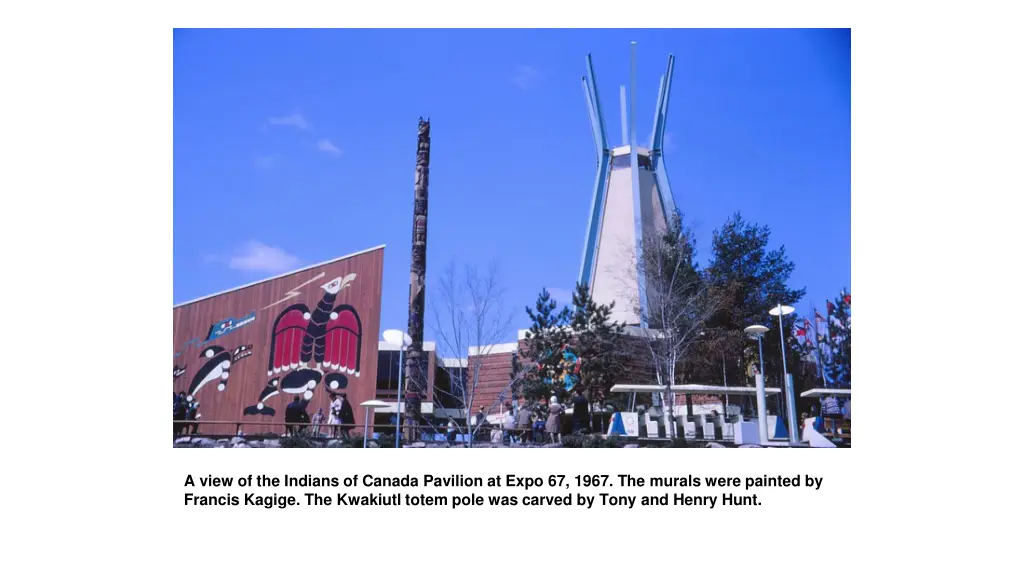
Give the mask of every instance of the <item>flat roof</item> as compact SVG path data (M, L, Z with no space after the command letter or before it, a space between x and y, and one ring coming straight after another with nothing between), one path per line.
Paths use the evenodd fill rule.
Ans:
M267 282L326 265L374 251L379 249L383 249L387 246L383 244L377 246L345 255L326 261L314 264L288 272L225 290L176 304L172 308L176 308L218 296Z
M756 387L751 387L719 386L703 384L671 385L668 390L673 393L677 393L686 395L695 394L720 395L756 395ZM610 391L614 393L623 392L629 393L633 392L650 393L664 392L665 387L657 385L631 384L617 384L612 386ZM782 391L778 388L765 387L765 394L777 394Z
M826 396L851 396L851 389L818 388L814 388L801 393L801 397L814 398Z

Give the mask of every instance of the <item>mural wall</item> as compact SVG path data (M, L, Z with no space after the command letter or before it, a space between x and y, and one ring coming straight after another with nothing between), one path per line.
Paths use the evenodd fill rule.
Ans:
M380 318L383 246L294 273L174 307L173 390L199 402L200 432L230 435L236 426L208 424L215 421L244 422L244 433L282 432L285 408L296 395L308 400L310 417L321 407L326 415L335 395L345 393L361 423L360 403L375 397L377 350Z

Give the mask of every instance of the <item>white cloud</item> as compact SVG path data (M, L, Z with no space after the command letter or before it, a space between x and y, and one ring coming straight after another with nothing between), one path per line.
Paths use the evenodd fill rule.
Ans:
M289 115L278 117L272 117L268 119L268 123L272 125L285 126L290 126L298 128L305 131L312 131L313 129L311 124L300 112L296 111Z
M561 306L565 305L570 307L572 304L572 291L555 287L547 287L547 290L552 298Z
M540 75L539 71L534 67L524 65L517 68L515 74L512 79L512 83L519 87L520 89L527 90L537 85Z
M269 246L258 241L250 241L238 249L234 255L228 260L228 268L236 270L275 273L291 270L299 267L301 263L299 258L276 246Z
M320 151L336 156L340 156L343 152L339 149L329 140L325 138L321 138L317 143L317 146Z

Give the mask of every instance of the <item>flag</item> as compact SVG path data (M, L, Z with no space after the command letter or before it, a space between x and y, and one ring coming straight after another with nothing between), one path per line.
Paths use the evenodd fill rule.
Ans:
M827 303L827 312L830 316L835 313L835 309L834 305L831 301Z
M826 318L822 316L819 311L818 312L816 308L814 310L815 320L819 322L826 322ZM832 306L830 302L829 304L830 308Z

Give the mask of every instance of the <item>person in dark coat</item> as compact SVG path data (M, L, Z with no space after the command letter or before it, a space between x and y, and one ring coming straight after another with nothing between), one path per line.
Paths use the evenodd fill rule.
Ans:
M196 435L198 432L198 418L199 402L195 401L188 403L185 419L190 423L185 425L186 433L192 435Z
M185 425L183 421L186 419L188 405L184 391L176 395L173 411L173 418L174 422L173 431L173 435L176 437L180 435Z
M297 395L295 395L292 402L287 405L285 414L286 430L287 434L293 435L302 427L298 426L304 422L308 422L309 418L306 412L306 407L308 403L304 401Z
M573 434L589 432L590 426L589 402L580 388L576 388L573 400Z
M341 394L342 405L340 411L340 420L342 425L340 427L340 434L349 439L349 432L354 426L355 421L352 407L348 400L346 394Z

